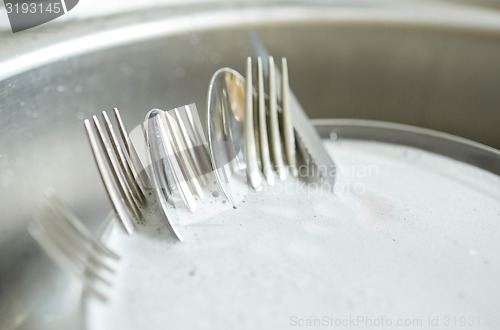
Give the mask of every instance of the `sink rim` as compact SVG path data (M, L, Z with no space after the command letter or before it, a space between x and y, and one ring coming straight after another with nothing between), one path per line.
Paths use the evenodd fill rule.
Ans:
M340 2L327 3L312 1L310 3L276 2L266 5L261 3L230 6L225 4L186 6L179 8L166 7L154 8L138 13L128 13L79 21L69 21L38 30L36 41L30 33L12 35L8 38L7 33L0 33L4 44L0 52L0 81L22 73L60 60L129 44L182 33L213 30L235 27L298 24L378 25L434 29L447 29L464 32L495 33L500 32L500 11L449 4L433 4L424 6L408 3L399 3L391 1L377 2L354 1L348 4Z

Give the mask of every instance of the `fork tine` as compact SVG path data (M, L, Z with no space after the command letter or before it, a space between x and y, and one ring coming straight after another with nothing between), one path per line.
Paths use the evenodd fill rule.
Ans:
M168 206L167 197L164 191L170 191L166 175L162 175L164 172L163 165L160 166L160 162L164 162L162 151L166 151L162 144L162 139L160 138L159 126L161 122L158 117L160 110L154 109L147 113L145 124L145 130L147 145L151 159L151 166L152 168L151 175L153 186L156 190L157 196L160 203L161 210L174 235L182 242L183 238L174 225L168 214Z
M46 215L52 219L52 221L45 221L44 226L48 229L53 228L49 230L57 236L52 240L57 241L62 240L66 241L64 244L65 250L69 250L70 248L76 251L75 253L80 253L94 261L96 265L104 268L110 272L114 272L101 258L97 251L82 238L68 223L65 217L57 212L57 209L54 209L50 204L46 206L48 208Z
M80 266L82 272L88 274L94 278L108 285L112 285L109 281L101 275L99 273L99 265L89 262L88 257L92 258L91 256L83 255L78 246L73 246L74 242L72 242L68 236L67 238L64 232L57 232L57 228L54 223L46 223L41 225L45 233L44 233L51 242L53 242L57 249L61 250L71 261L76 267Z
M77 277L81 282L84 289L102 301L107 301L106 296L101 291L97 289L82 271L75 265L73 260L50 239L42 225L37 222L33 222L28 225L28 230L31 236L32 236L42 249L58 266Z
M133 172L133 176L139 179L140 185L145 188L147 187L151 187L148 170L142 165L140 158L134 145L131 140L130 136L124 124L119 111L117 108L114 108L114 115L118 125L121 137L128 154Z
M195 149L194 151L194 146L188 133L184 121L181 116L177 108L175 108L174 111L179 127L181 131L180 133L190 164L194 171L197 178L203 186L206 186L206 181L203 175L204 174L196 158Z
M97 166L106 190L111 201L113 207L128 234L132 234L134 231L134 226L128 214L126 206L119 195L121 195L116 186L113 179L113 173L103 157L98 144L96 136L90 124L90 120L86 119L84 123L85 128Z
M187 127L193 138L192 142L195 147L197 152L194 152L195 158L197 164L201 164L200 168L205 170L205 173L203 170L199 173L204 174L213 171L212 166L208 149L208 143L204 134L202 134L203 130L196 112L196 121L194 120L194 116L190 105L185 105L184 108L188 123ZM203 181L205 181L203 174L202 176Z
M265 104L265 95L264 84L263 67L262 58L258 57L257 61L258 73L258 92L259 118L260 152L261 150L262 169L269 185L273 185L275 181L270 158L269 147L269 141L267 131L266 109Z
M104 120L107 133L121 169L125 179L132 194L142 205L146 201L142 191L134 177L131 167L117 138L114 131L110 120L106 112L102 110L102 116Z
M81 237L88 242L94 246L97 250L111 258L117 260L121 259L118 255L108 248L97 239L78 219L71 209L62 203L55 195L52 191L46 192L46 197L51 206L58 212L62 214L68 222Z
M287 59L282 57L282 77L281 81L282 93L283 124L284 136L284 142L287 160L289 167L292 176L297 177L298 173L297 166L296 152L293 126L289 103L289 81Z
M97 273L100 266L112 272L114 271L102 261L99 255L82 240L82 238L75 234L68 225L64 216L53 209L50 205L46 205L44 210L41 212L43 216L40 218L35 218L43 228L47 237L48 237L63 251L68 255L69 255L75 264L83 265L92 274L94 274L105 282L108 282ZM95 262L89 262L89 259Z
M197 206L196 202L186 181L182 180L182 175L181 170L175 158L176 157L173 149L172 148L172 138L164 124L165 120L162 119L163 112L158 116L157 116L152 120L157 120L160 138L162 140L163 146L166 150L166 159L172 173L175 183L179 190L182 198L184 202L193 213L196 210Z
M283 156L281 146L280 133L278 120L277 101L276 78L276 73L274 59L271 55L269 58L269 92L270 114L270 122L271 136L273 156L274 163L276 167L278 175L281 180L286 180L286 174L283 160Z
M104 132L97 117L98 116L93 116L94 127L95 127L98 133L98 137L105 156L111 169L119 190L125 202L129 209L134 215L135 219L142 219L141 215L136 203L131 193L121 170L117 163L118 161L115 155L114 147L109 145L109 141Z
M44 202L36 213L33 214L33 222L28 229L32 235L46 252L58 263L85 281L88 275L108 285L112 284L99 273L100 269L106 269L113 274L114 270L102 260L103 255L109 255L99 251L91 242L98 241L85 227L74 213L66 205L56 198L52 189L46 191ZM110 251L109 256L119 258L116 254L107 248L105 250ZM80 232L88 234L91 239L86 239ZM75 228L84 228L83 232ZM105 247L101 242L98 245ZM92 287L91 282L86 282Z
M195 120L192 109L191 109L190 105L185 105L184 107L185 111L189 124L190 130L193 135L194 139L193 140L196 145L207 145L207 142L205 136L200 132L204 132L201 125L198 116L196 112L196 119L198 120ZM208 153L206 156L208 157ZM208 162L210 163L209 159Z
M166 122L170 130L173 139L175 150L180 167L184 175L185 180L201 199L204 195L201 187L198 181L197 176L194 172L189 160L187 156L189 152L183 145L178 133L179 129L179 126L183 126L181 122L175 123L172 117L168 112L164 112L162 117Z
M254 126L253 101L252 65L252 61L250 57L247 58L246 77L245 109L245 148L247 168L246 169L248 178L253 188L257 191L262 189L261 179L258 167Z

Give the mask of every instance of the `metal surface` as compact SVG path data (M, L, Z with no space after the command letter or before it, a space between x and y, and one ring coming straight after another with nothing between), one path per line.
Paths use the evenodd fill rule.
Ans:
M164 202L176 186L179 190L184 203L193 213L197 208L197 204L193 193L188 184L189 178L184 176L183 169L186 165L176 160L176 149L172 130L168 129L169 125L164 111L157 109L152 109L146 116L146 126L145 131L153 168L155 187L159 195L164 197ZM164 207L165 217L166 215L166 208ZM158 148L160 153L156 155ZM162 193L163 189L166 193Z
M282 77L278 80L276 77L276 71L274 59L268 52L258 37L255 33L251 33L250 36L254 50L257 56L261 56L269 60L265 62L269 80L270 114L271 122L274 160L278 169L279 177L283 180L285 176L281 154L281 143L277 136L279 131L278 125L276 105L278 96L277 95L275 84L279 83L282 87L280 97L283 111L283 128L284 144L290 169L295 177L297 173L295 153L295 142L293 138L293 133L297 133L297 142L306 162L316 168L313 173L317 173L318 175L333 191L335 183L335 179L336 167L334 162L323 147L319 136L312 125L309 122L309 118L289 87L288 74L288 67L286 58L282 58Z
M295 178L298 175L295 138L294 129L290 105L290 91L289 82L288 65L287 60L284 56L282 59L282 71L281 84L282 90L281 94L282 98L282 106L283 130L285 151L287 160L289 167L290 172ZM309 120L308 122L305 124L309 124Z
M263 60L267 62L267 58L269 61L269 77L269 98L270 130L271 142L270 146L272 151L272 158L275 165L278 176L281 180L285 180L286 176L281 145L280 131L278 119L277 82L276 72L274 60L272 57L265 56Z
M84 121L85 128L96 164L113 207L125 230L131 235L134 231L134 218L140 221L141 215L139 208L139 204L144 202L143 192L131 174L127 175L131 171L130 167L132 166L124 157L124 153L119 142L117 141L106 113L103 110L103 117L106 121L108 135L105 134L97 117L93 116L93 121L97 134L95 134L88 119ZM142 197L142 200L132 195L133 190L137 191ZM118 110L116 112L117 116L119 116Z
M168 210L167 198L173 188L171 185L174 181L180 191L186 205L188 205L194 202L191 192L186 186L186 182L183 182L182 186L178 183L178 179L177 175L180 170L176 163L172 163L169 157L172 157L173 152L171 143L167 136L163 118L164 112L158 109L153 109L146 115L145 128L144 127L149 153L151 158L152 176L153 187L156 193L156 197L159 202L161 209L161 213L166 220L174 234L180 241L184 240L177 230L171 220ZM191 209L197 205L191 204ZM158 208L158 205L151 205L154 207ZM190 198L189 202L186 197Z
M252 62L251 58L247 58L246 73L244 85L245 85L245 105L244 112L245 116L242 124L244 127L244 132L246 169L247 177L251 186L258 191L262 189L262 183L257 156L257 142L255 134L254 115L254 95L253 91L254 89L252 75ZM233 114L234 110L232 108L228 110L230 116L234 116ZM231 78L232 81L237 78ZM237 77L241 79L241 75ZM208 111L211 112L210 108Z
M500 176L500 150L473 141L449 134L433 130L407 125L369 120L343 119L323 119L312 121L317 131L323 139L354 139L385 142L413 147L437 153L462 162L467 163Z
M246 168L245 157L244 153L246 140L244 135L246 127L241 127L245 117L244 110L246 106L245 101L245 80L241 74L234 70L229 68L223 68L216 71L212 77L208 88L206 121L207 125L206 130L209 149L210 160L218 182L223 192L233 205L235 202L230 175ZM253 129L252 126L247 129Z
M262 190L262 174L270 185L274 184L273 167L280 180L285 180L289 172L295 178L298 174L294 132L298 135L298 143L307 164L311 168L306 172L324 180L333 192L336 172L334 163L322 145L321 139L302 108L291 92L289 88L287 58L282 59L281 79L277 79L274 57L269 56L263 61L260 55L257 59L257 87L253 83L253 68L251 56L247 58L245 78L233 69L224 68L217 71L211 79L208 95L207 126L212 165L219 169L217 177L226 196L232 202L232 195L227 178L228 174L220 166L228 161L235 159L243 143L234 139L244 136L245 165L248 182L257 191ZM267 53L257 39L253 37L253 44L257 44L256 53ZM280 116L278 112L278 87L280 91ZM268 84L268 94L264 87L264 77ZM286 157L288 170L284 167ZM244 104L239 96L245 97ZM254 113L254 105L258 106ZM286 149L283 153L282 146ZM266 95L268 100L266 105Z
M284 158L281 146L283 140L285 147L290 173L296 176L295 144L290 134L293 134L293 128L284 97L281 104L284 134L280 133L278 114L278 105L276 89L276 82L274 60L271 56L266 62L269 66L266 71L270 73L265 77L262 58L257 57L257 89L253 85L253 67L251 57L247 57L247 61L245 81L245 118L244 125L245 134L246 170L251 185L256 190L262 190L260 171L262 171L269 184L273 184L274 176L271 171L272 167L269 154L272 154L274 166L280 180L284 180L287 176L284 162ZM267 78L269 92L268 96L269 104L266 108L265 98L264 77ZM289 91L288 78L285 84L280 84L283 91ZM254 116L253 108L255 103L258 107ZM283 68L283 75L288 75L286 67ZM269 111L269 129L266 117ZM260 150L258 158L257 145ZM268 139L268 129L271 140ZM258 139L255 133L258 132ZM254 120L257 120L257 125Z
M258 132L259 136L262 167L263 172L265 177L268 184L273 185L275 182L274 174L272 170L271 160L270 156L269 147L269 141L267 131L267 113L265 103L264 77L263 72L262 57L257 59L258 85L258 116L259 128Z
M288 93L289 89L288 78L288 71L285 57L282 61L283 65L282 69L283 75L286 79L277 80L274 59L271 55L265 60L267 67L264 71L262 58L258 56L257 61L257 89L253 85L253 68L250 56L247 60L245 83L246 87L245 96L245 131L247 170L247 174L254 189L261 190L261 182L259 165L269 184L274 184L274 175L270 171L272 167L269 155L272 154L274 167L281 181L287 177L284 160L285 156L282 150L282 141L285 148L285 153L290 174L297 177L297 166L295 154L295 142L293 136L293 126L288 105ZM277 93L276 88L277 83L281 87L282 93L281 103L282 133L279 126ZM267 78L268 86L268 107L266 107L265 98L264 78ZM253 105L258 104L257 115L253 113ZM257 158L257 145L260 146L259 158ZM267 123L267 113L269 113L269 129ZM308 120L299 125L309 125ZM271 139L268 139L268 128ZM258 138L254 135L257 130ZM268 76L263 73L269 72ZM253 121L255 117L257 124ZM257 91L255 96L254 89Z
M102 188L81 122L98 109L120 107L124 121L131 125L138 124L144 119L144 113L134 109L171 108L194 102L204 110L207 85L213 72L223 64L243 71L245 57L253 51L246 34L249 26L255 28L272 55L287 57L293 68L292 88L311 118L364 118L397 122L430 128L478 141L496 148L500 147L498 130L500 98L497 87L500 83L500 14L495 11L441 7L435 10L416 10L412 7L351 2L353 4L285 5L192 7L188 9L159 9L89 21L75 21L65 25L48 25L33 32L11 35L9 31L1 32L0 63L0 273L0 317L2 329L68 328L77 329L81 327L80 311L73 298L74 285L59 274L41 253L25 229L34 206L46 186L53 186L89 226L96 229L111 207ZM423 140L423 146L431 151L436 144ZM442 145L442 150L450 150L450 145Z

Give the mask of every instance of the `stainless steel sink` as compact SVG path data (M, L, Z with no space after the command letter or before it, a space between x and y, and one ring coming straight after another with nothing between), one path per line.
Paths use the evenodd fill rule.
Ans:
M41 254L25 229L33 208L46 186L52 186L95 229L110 209L85 136L82 120L104 109L119 108L129 128L136 127L150 108L167 109L194 102L201 111L205 108L207 88L211 75L221 66L230 66L242 71L245 57L253 53L246 33L249 28L256 30L273 55L288 57L292 89L312 118L364 118L409 124L448 132L500 149L500 55L500 12L452 7L425 8L381 2L320 3L285 4L193 6L178 8L157 8L136 13L55 24L12 36L10 32L1 32L0 69L0 305L0 329L18 328L23 329L80 325L77 309L59 313L71 283Z

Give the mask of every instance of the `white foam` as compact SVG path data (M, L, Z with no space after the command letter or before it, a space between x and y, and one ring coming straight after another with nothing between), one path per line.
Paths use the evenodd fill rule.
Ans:
M466 164L417 149L381 143L344 140L324 143L341 169L337 181L337 195L315 190L292 179L258 193L251 191L237 207L181 229L191 235L187 243L176 243L162 222L154 223L154 230L126 236L117 223L106 242L122 255L108 303L104 304L94 299L87 300L88 329L285 329L300 319L330 317L334 320L360 316L390 319L421 319L425 329L431 317L439 317L442 323L446 317L474 316L481 321L497 316L500 309L500 254L500 177ZM495 324L481 323L481 329L495 328Z

